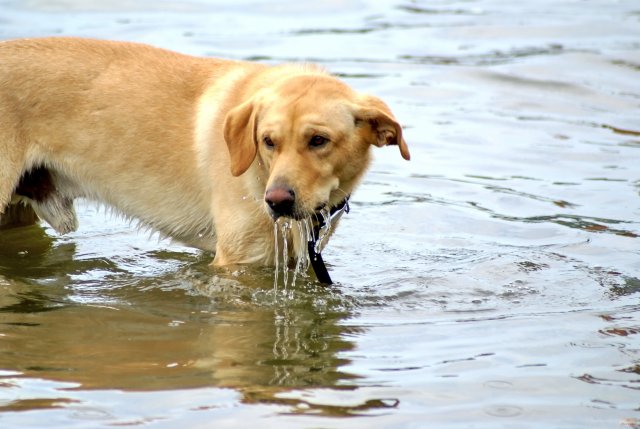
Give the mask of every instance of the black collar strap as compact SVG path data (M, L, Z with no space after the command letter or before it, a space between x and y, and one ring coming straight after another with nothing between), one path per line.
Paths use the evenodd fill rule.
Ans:
M324 217L320 216L316 216L317 222L313 229L313 233L311 238L308 242L308 252L311 265L317 278L321 283L329 285L333 283L320 253L316 251L316 246L321 230L326 225ZM350 211L349 202L349 196L347 196L341 203L336 206L331 208L329 215L330 221L339 216Z

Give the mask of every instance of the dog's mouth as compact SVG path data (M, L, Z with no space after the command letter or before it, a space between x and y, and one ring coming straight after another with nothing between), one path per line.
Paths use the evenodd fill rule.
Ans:
M278 221L281 218L287 218L298 221L310 220L315 224L321 224L329 220L331 216L348 206L348 196L336 205L331 205L328 201L315 205L314 209L310 210L304 208L302 201L296 195L295 191L287 186L281 185L277 185L268 189L265 194L265 202L269 212L274 221Z
M284 186L270 188L265 195L265 202L267 207L272 218L276 221L280 218L289 218L295 220L304 220L319 215L324 210L327 205L326 203L318 204L314 210L308 210L303 208L303 206L292 189Z
M267 205L269 208L269 212L273 220L277 221L282 218L295 220L296 221L300 221L308 219L314 221L317 219L323 219L323 213L327 212L326 208L328 204L324 203L324 204L319 205L312 211L308 211L296 209L295 208L290 211L284 213L278 210L276 210L268 204Z
M348 197L335 206L331 206L327 203L323 203L316 206L313 211L307 211L294 208L286 213L276 210L267 203L271 217L275 222L282 218L298 221L309 220L316 224L321 224L325 222L336 213L343 210L348 204Z

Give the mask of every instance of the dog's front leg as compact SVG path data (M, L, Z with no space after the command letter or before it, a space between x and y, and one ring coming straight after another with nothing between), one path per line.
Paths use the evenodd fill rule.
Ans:
M216 252L213 265L218 266L223 266L241 264L250 264L271 266L275 263L274 255L275 251L274 228L273 220L259 207L247 203L238 205L225 205L221 209L220 205L214 215L217 240L216 245Z
M274 242L273 233L266 235L265 234L245 233L228 235L225 238L218 236L218 241L216 247L215 257L213 263L214 266L244 265L255 265L270 266L274 265Z

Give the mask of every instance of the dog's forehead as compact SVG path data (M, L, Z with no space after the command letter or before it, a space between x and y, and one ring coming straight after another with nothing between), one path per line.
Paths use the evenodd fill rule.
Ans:
M304 74L286 78L278 82L275 86L276 90L283 96L287 95L294 98L313 95L339 95L344 96L351 95L352 91L350 87L333 76L324 74Z
M348 127L353 124L353 116L347 104L341 100L333 99L329 100L305 99L299 99L294 102L288 103L284 100L273 104L265 110L261 123L262 127L285 133L294 133L303 132L311 128L321 128L321 127L333 129L338 132L345 132Z
M305 75L286 79L275 86L264 101L260 122L263 127L285 134L297 134L303 132L311 127L325 127L334 129L338 132L346 132L346 128L353 123L353 117L351 109L354 93L347 85L328 75Z

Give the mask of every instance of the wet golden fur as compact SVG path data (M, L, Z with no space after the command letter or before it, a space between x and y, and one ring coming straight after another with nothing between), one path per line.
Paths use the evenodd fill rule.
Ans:
M63 234L77 228L73 200L80 197L99 201L165 235L194 246L215 251L215 265L250 263L274 264L273 220L264 201L266 189L276 183L285 183L296 191L296 212L301 217L311 214L320 207L333 207L353 191L370 162L370 146L398 145L404 159L410 156L399 125L381 99L359 94L317 67L301 65L266 66L257 63L193 57L140 44L69 38L48 38L0 42L0 214L15 203L30 203L38 215ZM22 190L24 176L33 170L48 182L47 192L36 197ZM308 141L319 134L328 144L312 148Z

